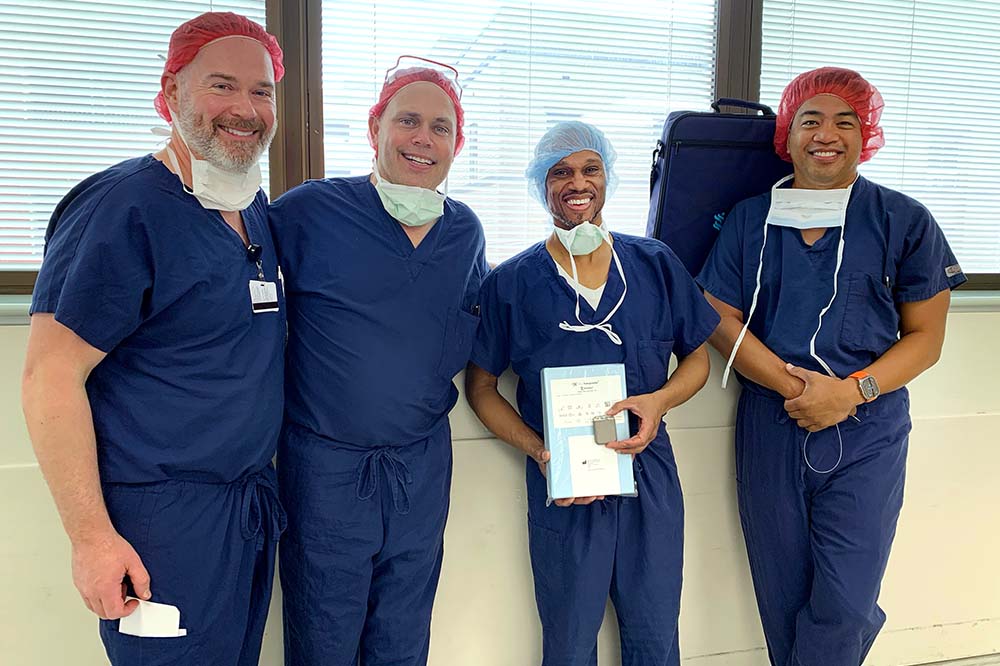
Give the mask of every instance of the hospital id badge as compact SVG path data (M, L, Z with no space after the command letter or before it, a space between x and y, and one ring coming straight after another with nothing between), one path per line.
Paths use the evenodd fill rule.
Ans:
M249 280L249 287L253 313L279 312L276 283L257 280Z

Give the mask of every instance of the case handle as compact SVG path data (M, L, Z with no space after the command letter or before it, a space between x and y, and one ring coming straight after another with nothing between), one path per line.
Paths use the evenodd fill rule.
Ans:
M720 112L720 106L730 106L759 111L765 116L776 116L774 112L769 106L756 102L749 101L736 98L724 98L719 99L711 104L712 109L716 112Z

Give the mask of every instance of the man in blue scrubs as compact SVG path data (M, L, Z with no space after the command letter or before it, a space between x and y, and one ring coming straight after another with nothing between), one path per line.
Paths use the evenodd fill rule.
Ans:
M859 666L886 618L876 603L902 501L910 417L906 384L937 361L943 342L951 290L966 280L942 233L927 209L912 199L859 176L857 168L885 143L878 123L884 102L876 89L856 72L835 67L805 72L790 83L781 98L774 143L779 155L793 163L794 173L766 194L736 205L698 279L723 321L710 341L738 371L742 386L736 425L736 464L740 513L761 617L772 665Z
M283 520L270 461L276 447L282 408L282 355L285 321L257 161L275 134L274 86L283 73L280 47L262 27L236 14L208 12L182 25L173 34L155 108L173 126L168 145L160 152L122 162L81 182L59 204L49 224L45 256L35 287L23 388L24 411L35 451L72 545L74 582L89 609L102 618L100 633L112 664L257 664L271 589L275 547Z
M387 78L378 102L369 111L369 137L376 154L373 174L310 181L283 195L272 207L271 216L289 303L285 424L277 462L281 496L290 520L279 555L284 607L285 663L299 665L419 665L427 661L431 612L441 566L452 469L451 433L447 415L458 399L453 377L465 366L479 320L476 294L486 270L482 224L467 206L437 192L463 142L463 118L457 83L445 67L424 61L419 66L396 68Z
M466 377L468 400L484 424L499 438L526 454L529 544L536 599L542 627L544 666L596 666L597 638L609 593L618 614L623 666L679 665L678 626L683 550L683 504L675 461L662 418L669 410L685 402L705 384L709 369L706 341L719 321L678 258L660 241L607 232L601 213L607 195L614 190L614 149L601 131L591 125L576 121L556 124L540 139L527 172L531 190L552 216L554 228L551 236L500 265L485 279L480 297L483 319ZM608 363L624 363L628 398L613 405L608 414L629 410L632 437L607 446L634 457L636 497L587 497L559 500L547 507L545 468L549 455L544 446L540 372L543 368ZM497 391L497 378L510 366L518 377L517 412ZM680 361L667 379L671 353Z

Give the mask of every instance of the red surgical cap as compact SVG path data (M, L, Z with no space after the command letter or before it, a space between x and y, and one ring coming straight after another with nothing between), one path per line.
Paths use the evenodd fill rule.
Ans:
M464 144L464 135L463 131L464 115L456 83L437 70L426 67L414 67L396 71L384 84L378 100L369 111L369 117L379 118L392 98L404 87L410 84L423 81L435 84L448 95L454 106L456 117L456 133L454 154L458 155ZM369 128L368 138L372 147L377 150L377 145L374 136Z
M862 140L862 148L859 162L866 162L885 144L883 129L878 125L885 102L878 90L858 73L848 69L832 67L824 67L803 73L790 82L783 92L777 113L774 143L776 152L784 161L792 161L787 146L789 132L794 116L803 103L820 94L829 94L840 98L852 108L859 118Z
M201 48L214 41L225 37L240 36L256 40L270 53L275 82L280 81L284 73L282 51L275 38L257 23L243 16L229 12L206 12L182 24L172 33L163 74L176 74L193 60ZM154 101L154 105L159 115L167 121L171 121L171 114L161 89Z

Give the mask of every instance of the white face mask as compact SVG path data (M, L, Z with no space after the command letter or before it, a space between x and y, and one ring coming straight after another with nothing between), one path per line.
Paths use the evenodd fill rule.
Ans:
M575 256L588 255L595 251L606 241L610 243L610 235L603 225L599 226L590 222L583 222L568 230L554 225L554 230L557 237L570 254Z
M609 322L621 306L627 293L627 283L620 260L611 241L610 234L603 225L599 226L585 222L578 225L571 230L563 230L558 227L554 227L556 234L560 241L569 251L572 271L574 293L576 294L576 303L575 314L578 324L574 325L564 321L559 324L559 329L580 333L586 332L596 329L604 332L613 343L620 346L622 342L621 338L613 331ZM583 323L580 316L580 305L581 295L576 286L578 282L578 274L574 256L589 254L595 250L606 240L611 247L612 255L623 285L623 292L617 303L603 320L594 324ZM590 227L597 231L585 230L584 235L580 235L580 227ZM594 243L594 238L598 242L588 251L583 251L585 247ZM581 239L587 239L586 246L581 244Z
M443 216L445 196L434 190L413 186L402 185L391 183L379 175L377 164L373 170L376 191L387 213L402 224L412 227L423 226Z
M761 285L764 251L769 226L781 226L799 229L827 228L832 227L840 229L840 233L833 279L833 292L829 302L819 313L817 327L810 341L810 354L831 377L837 376L816 351L816 340L822 325L823 317L832 305L837 294L837 280L842 262L844 246L844 229L846 222L846 213L853 185L847 188L832 190L811 190L780 187L793 178L793 174L780 179L772 188L771 203L765 223L763 240L758 265L755 288L747 317L742 329L734 344L723 374L722 387L727 387L729 374L739 347L743 340L756 307Z
M204 160L197 159L188 147L191 170L192 188L181 183L185 191L195 197L204 208L229 212L242 211L250 205L256 196L261 184L261 175L259 164L255 162L245 173L233 172L219 168ZM166 148L167 154L179 178L181 172L178 161L170 143ZM187 147L187 141L181 132L179 125L175 123L173 127Z
M816 190L779 187L793 177L793 174L779 181L772 189L771 203L766 224L795 228L800 230L820 228L842 227L845 222L847 205L853 185L842 189Z

